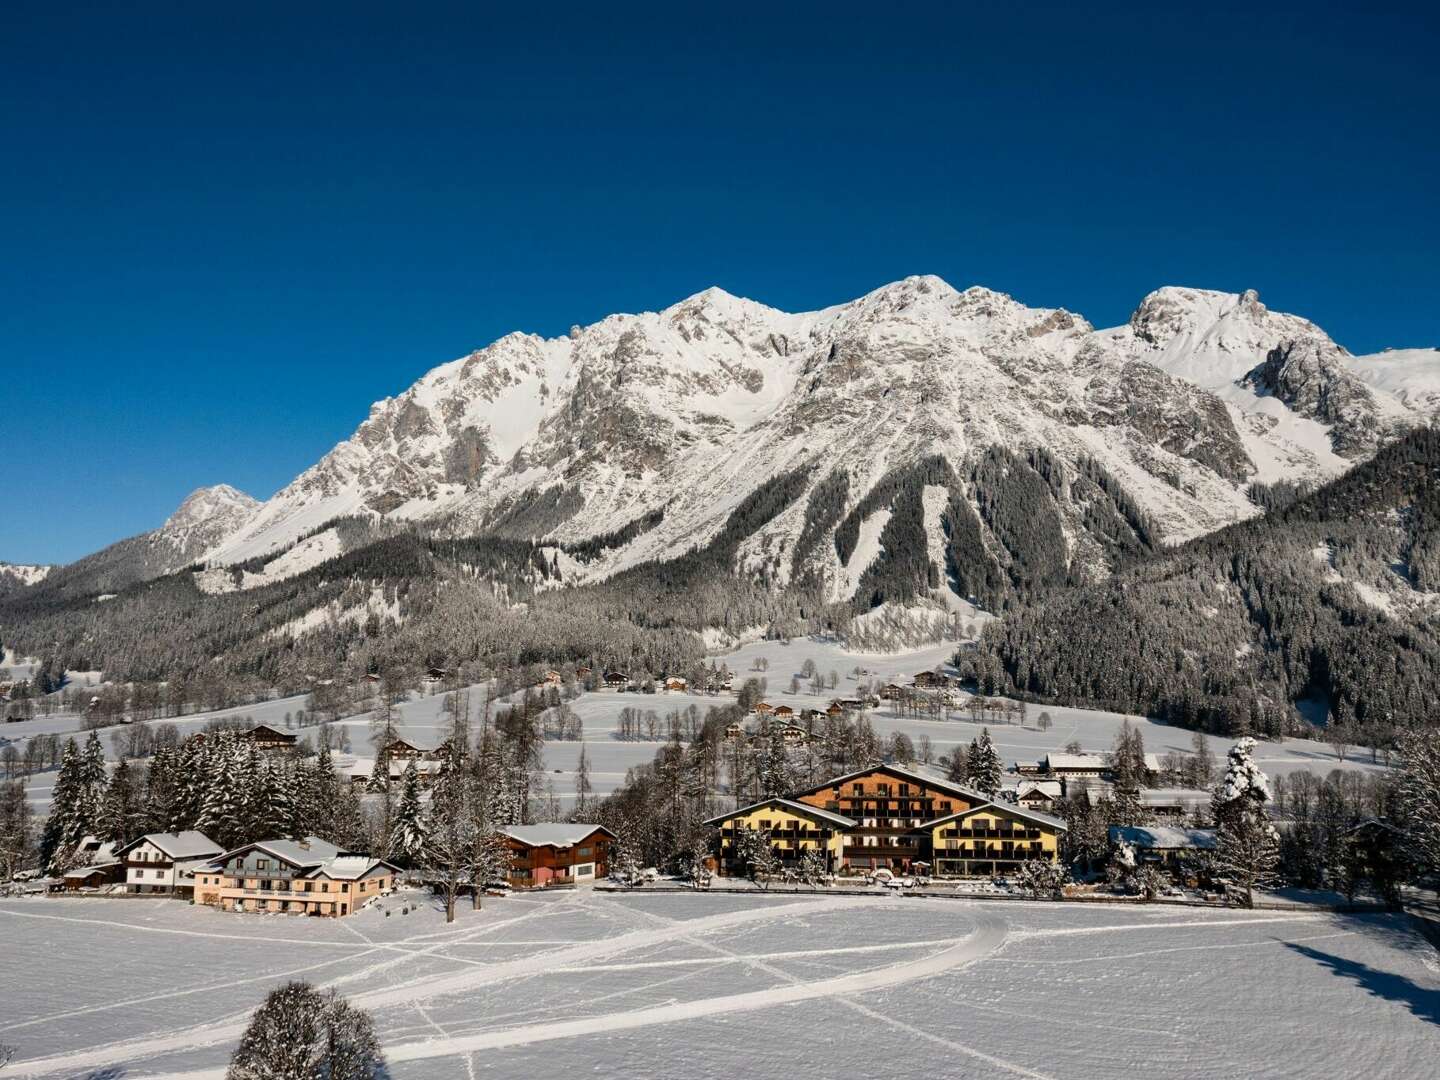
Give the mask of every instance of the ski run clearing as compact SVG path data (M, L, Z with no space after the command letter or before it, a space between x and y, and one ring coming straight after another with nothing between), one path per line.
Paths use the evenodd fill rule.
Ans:
M1431 950L1397 916L891 898L580 891L490 899L481 913L463 907L452 927L429 901L405 916L398 896L342 921L232 915L176 901L4 900L0 908L10 979L0 997L0 1040L18 1047L11 1069L17 1077L219 1077L249 1015L272 986L292 977L335 988L372 1013L396 1079L600 1075L680 1078L906 1076L1067 1078L1384 1076L1389 1080L1432 1077L1440 1007L1440 973Z

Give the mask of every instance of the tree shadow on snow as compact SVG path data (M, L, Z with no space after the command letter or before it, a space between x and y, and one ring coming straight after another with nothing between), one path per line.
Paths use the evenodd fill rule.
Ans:
M80 1080L119 1080L126 1075L125 1068L117 1066L110 1066L81 1075Z
M1360 987L1375 996L1405 1005L1416 1017L1433 1024L1440 1024L1440 995L1434 990L1419 985L1407 977L1375 968L1361 962L1347 959L1294 942L1284 942L1286 947L1329 968L1337 975L1354 980Z

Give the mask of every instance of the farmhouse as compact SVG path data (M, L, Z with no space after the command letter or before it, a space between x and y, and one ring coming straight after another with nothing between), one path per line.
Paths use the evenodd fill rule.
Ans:
M195 874L195 901L228 911L273 912L320 917L339 917L353 913L371 899L392 889L399 868L366 854L345 851L314 835L303 840L269 840L246 845L223 854Z
M438 760L441 746L428 747L403 738L397 738L384 747L383 753L392 761L408 762L409 760L426 761Z
M1057 781L1021 781L1015 789L1015 803L1027 809L1051 812L1062 798L1062 784Z
M855 827L855 821L838 814L788 799L772 797L708 820L705 824L720 829L720 867L722 872L740 874L746 869L739 857L739 838L748 829L767 834L773 852L787 865L796 863L807 848L822 852L827 872L838 870L842 864L844 838L847 831Z
M608 875L610 845L617 839L610 830L597 824L546 823L534 825L511 826L499 830L506 836L514 856L509 883L514 887L535 888L586 883Z
M267 725L258 725L248 730L240 733L241 738L248 740L259 750L281 750L294 748L298 736L279 731Z
M662 689L668 692L683 692L687 690L688 684L686 678L675 676L667 676L662 681Z
M178 833L149 833L133 841L115 854L123 861L126 891L139 894L191 894L195 883L195 873L223 853L223 849L202 832L189 830Z
M626 673L618 671L607 671L603 677L603 682L607 688L618 689L623 688L629 684L629 677Z

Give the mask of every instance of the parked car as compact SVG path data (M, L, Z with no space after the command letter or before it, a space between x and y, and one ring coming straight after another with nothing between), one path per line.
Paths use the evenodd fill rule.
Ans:
M884 882L885 887L895 889L910 888L914 887L916 883L914 878L908 877L892 877Z

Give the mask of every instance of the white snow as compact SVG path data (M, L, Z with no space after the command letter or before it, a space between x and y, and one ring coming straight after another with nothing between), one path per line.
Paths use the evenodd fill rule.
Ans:
M1346 362L1348 369L1368 385L1392 397L1409 408L1433 418L1440 414L1440 349L1394 349L1375 354L1349 357Z
M1431 1076L1439 977L1402 916L1351 917L1306 911L1231 912L1159 906L1096 906L851 897L594 893L583 891L490 899L478 914L463 906L451 927L430 899L407 917L396 898L336 922L223 913L166 900L120 903L92 899L0 901L9 961L26 976L0 989L0 1039L18 1047L11 1069L23 1077L77 1076L101 1069L132 1075L218 1079L250 1013L270 988L292 977L335 988L372 1015L396 1080L466 1080L481 1069L498 1076L639 1075L681 1078L831 1076L909 1077L922 1060L940 1076L1126 1080L1142 1072L1181 1080L1226 1076L1369 1076L1382 1046L1386 1080L1419 1080Z

